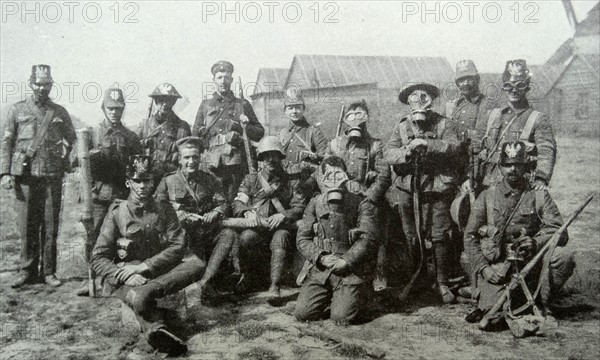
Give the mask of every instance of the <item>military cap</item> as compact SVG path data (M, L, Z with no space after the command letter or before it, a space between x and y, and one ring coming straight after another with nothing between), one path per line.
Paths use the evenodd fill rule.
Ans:
M117 107L124 108L125 106L125 102L122 90L118 88L110 88L105 91L103 102L103 107L109 108L113 108Z
M234 69L234 68L233 64L227 61L223 60L216 62L211 68L211 72L213 76L218 72L228 72L233 73Z
M502 145L502 149L500 155L500 165L519 164L525 164L529 163L529 159L526 150L526 144L520 141L516 142L507 142Z
M256 149L257 153L257 157L259 161L262 161L264 154L268 152L273 151L278 152L284 159L286 156L282 148L282 145L279 139L275 136L265 136L259 142Z
M30 78L30 82L39 84L44 83L54 83L51 74L51 67L48 65L38 64L40 65L33 65Z
M293 105L305 105L304 99L301 93L301 90L296 88L288 88L285 93L284 102L284 110L286 106Z
M457 62L456 66L455 81L456 81L461 78L469 76L479 76L479 74L477 69L473 61L469 59L467 60L462 60L458 62Z
M515 60L510 60L506 62L505 69L502 76L502 81L505 82L512 81L510 82L525 81L529 81L531 77L531 73L529 69L525 60L521 59Z
M160 83L154 90L150 95L149 93L149 97L156 97L163 96L180 98L182 97L171 83Z
M198 137L193 136L189 136L180 139L176 141L176 145L179 151L180 151L184 148L195 148L201 151L203 150L203 144L202 140Z
M440 94L439 89L435 86L431 84L422 82L424 83L418 83L405 86L400 92L398 97L401 103L408 104L408 98L413 91L417 90L421 90L425 91L430 94L433 99L437 98Z
M135 180L153 180L152 169L152 162L150 156L142 155L134 155L129 157L129 161L126 170L126 174L127 178Z

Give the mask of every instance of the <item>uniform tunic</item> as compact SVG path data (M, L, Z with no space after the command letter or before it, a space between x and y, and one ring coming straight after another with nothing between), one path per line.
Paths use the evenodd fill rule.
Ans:
M11 106L8 110L0 150L0 175L14 175L14 185L18 217L17 222L23 244L21 248L21 267L37 276L41 253L44 266L41 270L45 276L56 273L57 240L62 194L62 179L64 172L69 170L68 158L76 136L70 116L65 109L49 100L43 104L36 103L33 96ZM54 112L44 136L31 159L27 159L25 154L32 143L49 110Z
M278 136L287 159L284 160L284 167L289 174L300 174L306 168L310 174L313 170L303 165L302 162L307 157L307 153L312 153L316 155L318 159L310 160L309 158L308 162L318 164L321 159L326 155L328 140L319 127L310 124L304 118L294 123L291 120L288 127L280 130Z

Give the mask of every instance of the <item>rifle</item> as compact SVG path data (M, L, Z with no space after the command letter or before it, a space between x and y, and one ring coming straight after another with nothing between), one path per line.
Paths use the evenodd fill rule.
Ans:
M419 260L415 271L409 282L402 290L399 296L401 302L406 300L411 289L419 275L423 266L425 255L424 242L421 231L422 221L422 208L420 200L421 184L422 160L422 155L416 148L413 152L413 159L414 163L413 176L411 180L411 189L413 196L413 209L415 225L419 250ZM411 238L406 240L411 241Z
M152 115L154 99L152 98L150 98L150 102L148 108L148 113L146 119L150 119L151 115ZM145 139L146 140L152 137L153 136L147 136L146 138L142 139L142 145L144 145L145 156L146 155L148 156L152 155L149 153L151 152L150 148L146 147L144 143L145 143ZM142 127L145 127L145 120L142 125Z
M227 218L220 221L219 224L223 227L235 228L239 229L243 229L254 228L250 224L250 220L245 218ZM269 225L266 218L259 218L259 227L268 229ZM299 220L292 224L291 225L292 228L298 228L301 220Z
M251 154L251 142L247 134L246 125L241 122L242 130L242 136L246 153L246 157L248 168L249 173L252 174L256 172L253 160ZM239 77L239 83L240 87L239 92L240 99L244 99L243 88L241 77ZM243 112L243 106L242 109L242 115L246 115Z
M544 263L536 291L533 296L527 287L524 279L544 256L549 252L551 257L561 237L568 227L591 201L594 196L589 196L571 215L563 225L555 232L551 238L523 268L522 270L515 274L496 303L485 315L481 320L479 324L479 329L485 329L489 325L490 321L494 316L504 305L510 296L510 292L521 286L524 293L528 301L525 305L517 310L517 312L530 306L534 306L534 311L536 310L535 305L535 299L539 293L541 283L548 270L549 263Z
M80 191L82 198L83 207L80 220L84 227L86 234L85 250L88 257L91 252L91 248L96 240L91 237L94 229L92 211L92 183L89 148L89 142L91 138L91 132L89 128L77 130L78 159L82 180L80 183ZM90 265L88 269L88 276L89 280L88 284L90 297L95 297L95 275Z
M477 193L476 176L476 156L472 147L469 151L470 158L469 156L470 161L468 178L471 189L469 196L470 204L472 209L474 203L476 199Z
M341 134L343 121L345 113L345 105L342 105L338 122L336 133L336 137L340 136Z

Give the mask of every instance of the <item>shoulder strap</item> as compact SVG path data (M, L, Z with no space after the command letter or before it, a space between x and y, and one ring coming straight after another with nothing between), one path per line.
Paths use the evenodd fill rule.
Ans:
M488 119L485 133L484 138L489 136L489 133L492 126L496 119L499 119L501 116L501 109L499 108L494 108L492 111L491 109Z
M266 180L262 174L258 175L263 190L267 196L266 200L271 202L279 213L284 214L287 218L288 213L281 203L279 199L274 195L278 188L274 187Z
M297 128L295 128L289 138L285 139L285 142L280 140L282 143L282 148L287 151L287 146L288 148L289 144L293 138L300 129L299 127ZM280 130L282 131L282 132L286 130L284 129ZM286 134L282 133L282 138L284 134L285 135Z
M191 195L195 203L198 210L200 210L200 202L194 190L191 188L182 172L178 170L177 173L180 179L183 183L187 192Z
M32 142L26 151L26 157L31 158L36 152L41 142L45 136L47 132L49 125L52 120L54 116L54 109L50 108L46 113L43 120L41 125L36 134Z
M529 141L529 138L533 129L534 125L541 113L538 111L533 110L531 113L526 121L526 122L520 137L520 140L525 141Z
M308 151L311 151L312 148L311 147L303 138L298 135L298 132L295 132L294 135L304 146ZM307 132L308 134L308 131Z

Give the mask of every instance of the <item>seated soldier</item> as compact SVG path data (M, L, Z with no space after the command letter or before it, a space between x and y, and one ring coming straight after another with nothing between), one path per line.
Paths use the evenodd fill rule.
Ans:
M470 274L473 286L472 297L478 300L478 308L467 316L467 321L478 322L498 300L502 294L513 273L523 267L550 239L563 223L562 218L556 205L546 189L536 190L529 182L526 175L534 167L527 157L526 146L523 142L507 142L502 145L500 160L500 169L504 179L496 185L489 187L476 200L466 227L464 241L465 248L464 259L465 270ZM550 300L573 273L574 265L572 253L564 248L569 237L564 233L554 251L549 260L548 278L540 279L541 263L526 278L529 287L535 289L542 280L538 299L542 308L542 314L547 317L551 314L548 305ZM523 294L516 294L514 290L511 294L511 308L515 309L524 303Z
M155 195L156 199L170 202L175 210L180 223L184 229L188 246L199 258L208 263L203 277L199 284L199 288L201 296L211 292L212 288L207 287L209 283L216 275L224 261L227 259L238 235L232 229L222 229L218 224L218 220L226 217L231 210L219 180L212 174L199 170L202 143L199 137L186 137L177 141L179 156L179 168L176 172L167 173L157 188Z
M282 167L282 160L286 157L276 136L267 136L260 141L257 147L257 153L258 161L262 161L263 165L258 173L248 174L243 181L234 200L233 205L234 216L247 218L250 222L251 228L244 229L240 235L239 248L240 265L242 273L242 277L239 284L240 290L246 290L255 280L257 261L264 252L266 247L270 242L271 256L271 285L269 289L270 295L280 297L280 284L283 274L286 257L293 251L293 239L290 230L301 217L306 205L306 201L298 180L292 180Z
M162 315L156 307L156 299L175 293L201 278L204 271L204 263L196 257L182 263L184 248L184 235L174 210L169 203L154 201L151 195L153 181L150 156L131 156L126 172L126 186L131 190L127 200L115 200L109 209L91 256L91 264L94 271L100 276L106 277L106 282L114 287L114 294L133 309L149 344L158 351L179 356L187 351L185 343L166 329Z
M294 315L299 321L316 320L322 318L329 306L331 319L338 324L345 325L351 323L366 306L372 270L377 252L375 206L371 201L363 200L360 195L346 191L344 184L348 179L343 160L335 156L325 158L319 169L318 179L321 193L310 200L297 234L297 248L307 260L298 280L302 284Z

